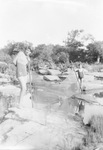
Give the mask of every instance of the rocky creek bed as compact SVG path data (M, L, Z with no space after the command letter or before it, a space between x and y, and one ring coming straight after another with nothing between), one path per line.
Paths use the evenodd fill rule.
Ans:
M89 78L89 76L84 80L84 84L86 87L87 93L79 93L79 89L78 84L72 72L68 78L61 82L51 82L45 81L39 76L34 77L35 87L33 97L32 97L34 105L29 107L30 102L28 98L29 97L25 97L27 107L21 108L22 109L15 107L16 103L20 90L18 85L5 84L0 86L1 95L0 102L0 149L22 149L44 150L88 150L94 150L102 148L103 130L102 128L103 124L103 114L101 101L102 97L94 97L98 93L102 92L102 88L103 86L102 82ZM78 106L78 101L83 101L83 105L78 115L75 114L75 110Z

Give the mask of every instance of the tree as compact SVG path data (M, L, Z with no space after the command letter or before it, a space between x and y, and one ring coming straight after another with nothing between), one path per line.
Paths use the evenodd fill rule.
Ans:
M38 66L42 64L43 65L44 64L45 66L45 64L49 66L50 67L51 67L53 62L52 61L51 54L52 56L52 50L54 46L55 45L49 44L50 45L41 44L36 47L35 48L33 52L32 51L32 56L31 56L33 60L33 62L32 62L34 67L38 68L35 66Z
M6 53L2 50L0 50L0 61L2 62L6 62L4 63L10 64L12 61L12 59L9 54Z
M33 44L29 42L26 41L22 42L13 42L15 41L8 43L2 50L2 51L11 56L13 54L14 50L20 51L18 50L24 50L25 52L26 49L30 49L32 52L34 49Z
M99 41L94 43L96 47L97 55L98 53L97 59L97 63L99 63L101 58L103 58L103 41Z
M84 30L73 30L69 32L67 38L67 40L65 42L65 46L69 48L68 49L69 57L70 61L76 62L74 61L86 61L87 58L84 57L85 53L86 53L87 49L86 45L91 42L94 42L94 37L90 34L86 34L85 35Z
M66 46L67 47L68 47L70 51L74 51L78 49L79 47L83 46L82 42L78 39L83 31L84 30L73 30L70 32L68 32L67 40L65 41L64 42Z
M82 36L81 39L84 44L84 45L88 45L88 43L94 43L95 41L95 37L94 39L93 35L89 34L86 34Z
M68 64L69 60L68 48L64 47L65 46L55 45L53 49L52 58L56 65L57 64Z
M88 57L92 57L92 59L98 63L102 60L100 59L103 59L103 41L96 41L93 43L88 44L87 49L88 47L88 55L89 53Z
M12 41L14 42L9 42L0 52L0 61L3 61L7 63L8 65L8 73L12 74L10 73L15 72L15 68L14 70L15 67L11 67L12 65L11 66L12 62L12 58L11 55L12 55L15 49L19 52L20 49L21 51L21 49L25 51L28 47L31 51L33 51L33 47L32 43L26 41L24 42L16 42Z
M46 48L46 45L45 44L41 44L36 47L35 48L33 52L32 53L32 58L34 59L38 57L40 57L40 56L45 48Z
M9 55L11 55L11 54L15 47L15 42L13 41L14 42L9 42L2 50L3 52Z

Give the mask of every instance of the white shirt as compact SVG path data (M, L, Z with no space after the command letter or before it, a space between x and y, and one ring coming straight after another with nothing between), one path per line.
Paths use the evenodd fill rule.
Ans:
M27 65L28 61L26 55L25 56L24 52L20 51L15 57L13 61L14 64L16 65L18 63L25 65Z

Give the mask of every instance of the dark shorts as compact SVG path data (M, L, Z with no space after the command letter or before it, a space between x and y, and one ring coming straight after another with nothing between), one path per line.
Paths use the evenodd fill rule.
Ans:
M78 77L80 80L84 77L83 72L78 72Z
M17 63L17 72L16 73L17 77L26 76L27 76L27 70L26 65L20 64L22 63Z

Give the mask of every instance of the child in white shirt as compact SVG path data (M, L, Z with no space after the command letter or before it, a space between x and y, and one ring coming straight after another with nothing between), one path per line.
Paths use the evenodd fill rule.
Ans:
M28 88L26 88L27 80L27 68L28 60L26 55L27 55L31 54L29 53L30 49L29 52L27 49L25 52L22 50L20 50L14 58L13 61L14 65L15 63L16 69L16 76L18 79L20 83L21 89L20 95L20 99L19 104L21 102L26 93L26 89Z

